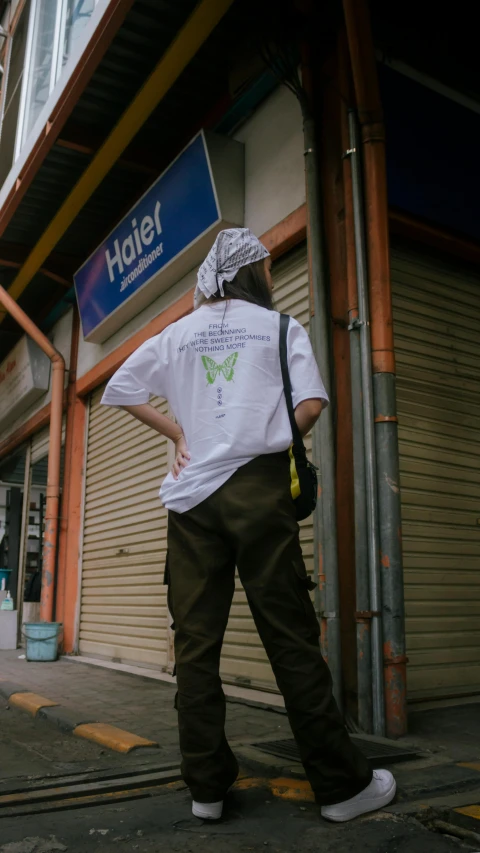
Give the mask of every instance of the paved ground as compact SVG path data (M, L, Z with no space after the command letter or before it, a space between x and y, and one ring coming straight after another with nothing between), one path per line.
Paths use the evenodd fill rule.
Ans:
M231 795L222 824L206 826L191 817L189 796L182 783L153 788L145 798L135 799L135 777L126 782L120 802L109 794L87 808L77 796L65 810L10 818L3 815L1 797L14 788L47 783L41 780L73 773L92 774L137 773L141 765L154 769L166 761L177 767L179 760L173 685L63 659L53 664L28 664L15 652L0 652L0 680L11 681L74 709L80 706L103 722L109 722L159 742L160 748L120 755L60 731L49 722L31 718L0 700L0 853L98 853L154 853L191 853L242 853L252 851L346 853L450 853L461 850L480 851L480 820L471 820L454 809L480 803L480 703L415 712L410 715L411 733L407 740L422 752L418 760L393 767L400 787L397 802L386 812L342 826L329 825L321 819L304 782L300 779L301 767L253 751L249 745L260 740L291 737L285 714L227 702L227 733L240 759L244 778ZM454 821L453 830L464 838L450 837L447 823ZM290 777L283 787L271 779ZM479 828L477 839L469 834Z
M178 750L177 717L174 707L175 687L168 683L103 668L76 663L65 658L53 663L29 663L19 657L20 651L10 652L0 652L0 679L15 682L68 707L82 707L97 717L99 722L107 722L158 742L161 749L170 753L173 749ZM264 737L291 737L291 732L284 714L263 711L240 704L229 702L227 708L227 737L233 742Z
M189 799L185 792L167 791L152 800L141 800L114 806L74 810L62 813L26 818L22 822L0 821L0 853L51 853L55 851L75 853L175 853L242 853L246 851L280 853L390 853L454 853L467 849L454 839L430 832L414 819L389 816L378 816L342 826L329 825L320 819L314 806L293 806L278 800L268 799L259 790L232 794L224 821L218 825L206 826L189 815Z

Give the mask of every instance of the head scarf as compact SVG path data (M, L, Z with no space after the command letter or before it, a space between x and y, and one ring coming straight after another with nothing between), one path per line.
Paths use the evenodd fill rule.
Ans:
M231 228L220 232L205 260L199 268L194 298L194 306L198 306L201 294L207 299L214 296L225 296L223 282L231 282L241 267L268 257L269 253L252 232L247 228Z

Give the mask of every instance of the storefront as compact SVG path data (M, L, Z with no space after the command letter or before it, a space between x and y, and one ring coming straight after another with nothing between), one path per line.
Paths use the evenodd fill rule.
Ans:
M130 102L131 92L144 86L162 50L145 29L140 36L153 52L148 68L141 66L136 35L126 64L133 79L115 78L116 87L104 89L109 59L73 108L71 125L115 141L111 162L101 164L93 191L77 180L89 172L84 156L98 168L98 150L82 151L55 127L68 197L60 205L56 187L47 186L45 223L65 219L42 274L64 290L52 292L45 326L67 363L70 351L76 355L66 389L65 496L60 515L55 618L65 623L66 651L89 658L171 674L174 666L173 640L163 579L167 519L158 497L159 484L172 464L171 446L123 412L100 405L106 381L137 346L191 310L196 270L220 228L245 224L272 249L276 305L308 327L310 317L306 241L305 149L301 110L295 96L261 68L239 69L241 79L231 104L216 101L233 82L225 73L219 90L209 94L216 72L202 77L202 68L218 69L218 55L210 46L182 90L172 92L164 105L151 95L151 116L144 128ZM391 262L401 480L388 482L391 493L401 490L409 700L480 692L480 529L478 518L480 450L478 431L480 276L453 244L471 241L471 257L480 258L477 173L467 155L465 141L476 137L477 113L433 82L399 62L383 60L378 66L386 136L387 180L391 222L399 215L410 222L407 231L391 228ZM339 95L343 85L332 48L331 67L311 70L327 118L318 117L328 267L326 300L332 332L332 407L335 437L339 579L330 563L321 571L339 586L338 607L316 607L324 629L329 619L341 621L344 691L355 715L358 668L356 639L361 624L388 623L388 601L379 594L379 609L357 608L354 501L352 397L350 383L348 268L355 270L355 241L346 242L346 223L351 216L340 114L357 108L361 121L375 113L356 103L353 91ZM1 567L14 566L19 600L38 599L48 447L49 380L11 383L20 363L13 348L0 372L0 529ZM237 584L223 651L222 674L226 683L273 692L277 689L241 586ZM375 338L373 369L394 386L394 357L390 331L387 228L383 228L375 276L370 276L370 330ZM405 731L403 634L396 650L385 647L376 660L380 681L389 668L402 667L398 716ZM375 181L364 179L362 191L369 205L375 195L377 223L386 224L383 152L375 160ZM29 227L30 252L44 231L23 223L19 211L17 230L6 242L5 263L20 265L14 235ZM317 579L321 562L314 567L312 522L305 521L300 534L308 570ZM398 496L396 521L388 535L396 544L397 599L402 597ZM126 109L138 140L116 136ZM397 422L394 414L377 412L377 434ZM115 111L103 113L90 103L94 89ZM128 16L119 41L122 54L135 27ZM383 150L381 125L363 137ZM79 338L71 277L76 266L76 293L81 323ZM382 552L380 575L388 586L389 556ZM343 57L345 77L357 75L347 50ZM44 281L30 279L32 292L43 293ZM23 357L37 364L23 338ZM400 683L383 684L391 698ZM195 130L207 122L218 132ZM194 138L172 161L190 133ZM118 210L131 210L119 223ZM152 402L167 413L165 401ZM403 608L397 621L403 631Z
M16 602L17 596L17 589L21 587L18 575L19 564L21 557L21 549L25 476L27 457L27 449L23 447L0 463L0 590L9 592Z
M424 248L394 241L391 254L391 264L396 351L405 593L409 699L468 694L480 689L480 532L478 524L478 503L480 496L480 434L478 428L480 413L480 349L478 345L478 322L480 318L480 276L473 268Z
M480 308L480 287L474 273L463 263L415 243L392 237L391 262L397 367L407 645L409 660L409 698L416 699L473 692L479 688L478 638L474 623L480 612L479 558L480 546L474 503L478 493L478 437L474 427L478 394L478 349L475 344L476 313ZM166 548L166 514L158 501L158 485L172 463L168 444L129 418L125 413L100 406L104 381L89 396L79 625L77 651L85 656L171 672L174 660L163 573ZM225 682L273 691L277 688L239 583L236 589L224 646L221 671ZM258 173L266 168L261 142L277 93L238 136L246 148L245 206L248 223L260 234L263 224L275 224L272 201L277 191L277 164L272 167L271 182L259 196ZM306 248L304 243L274 261L275 304L308 327L309 301ZM147 308L119 329L115 320L101 320L117 330L102 348L118 346L155 316L156 307ZM300 156L294 174L286 173L288 190L278 208L287 215L302 198L303 177ZM164 312L176 297L184 300L194 282L194 270L175 283L155 302ZM313 532L311 522L302 523L302 544L309 572L313 572ZM301 155L301 133L294 100L289 105L295 128L295 153ZM355 649L343 649L346 656L355 654ZM90 344L83 342L83 360Z
M171 671L174 662L163 574L166 550L166 512L159 503L158 488L172 461L167 441L135 421L126 412L101 406L103 385L90 398L89 405L86 471L79 651L84 655ZM226 635L222 663L222 676L227 682L276 690L273 675L253 622L244 592L238 580ZM305 246L301 246L274 264L275 299L279 310L290 313L308 328L308 278ZM302 544L309 571L313 572L313 535L311 519L302 524ZM155 403L163 413L167 412L166 402L159 401Z
M480 181L465 141L475 134L479 116L453 91L438 89L429 79L413 71L408 77L387 63L379 67L387 140L387 171L389 198L392 209L391 274L396 359L402 516L408 694L409 700L462 695L480 691L480 529L478 517L480 450L479 418L480 358L478 327L480 316L480 276L478 272L478 243L480 236L477 200ZM409 214L414 223L406 228Z
M50 361L28 337L23 336L0 366L0 442L7 451L0 460L0 566L6 589L10 592L18 618L17 638L20 643L22 623L38 619L42 573L42 559L49 445L49 407L51 375ZM65 317L58 325L53 336L55 342L68 358L71 332L71 317ZM63 478L64 455L62 450L61 473ZM64 417L62 445L65 437L65 421Z

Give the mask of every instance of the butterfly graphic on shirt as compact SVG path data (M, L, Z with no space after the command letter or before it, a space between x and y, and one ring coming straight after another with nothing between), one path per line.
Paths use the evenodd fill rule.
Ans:
M238 357L238 351L228 356L223 363L218 364L211 358L207 356L202 356L202 362L204 367L207 372L207 382L211 385L215 383L217 377L221 372L227 382L232 381L234 376L234 367Z

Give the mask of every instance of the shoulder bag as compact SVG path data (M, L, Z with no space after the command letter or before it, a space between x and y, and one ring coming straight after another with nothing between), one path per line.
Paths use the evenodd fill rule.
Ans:
M284 391L291 428L293 441L290 449L291 471L291 489L296 511L297 520L301 521L311 515L315 509L317 501L318 480L315 466L308 460L304 443L295 419L292 397L292 391L288 367L287 337L290 318L287 314L280 314L280 338L279 343L281 367Z

